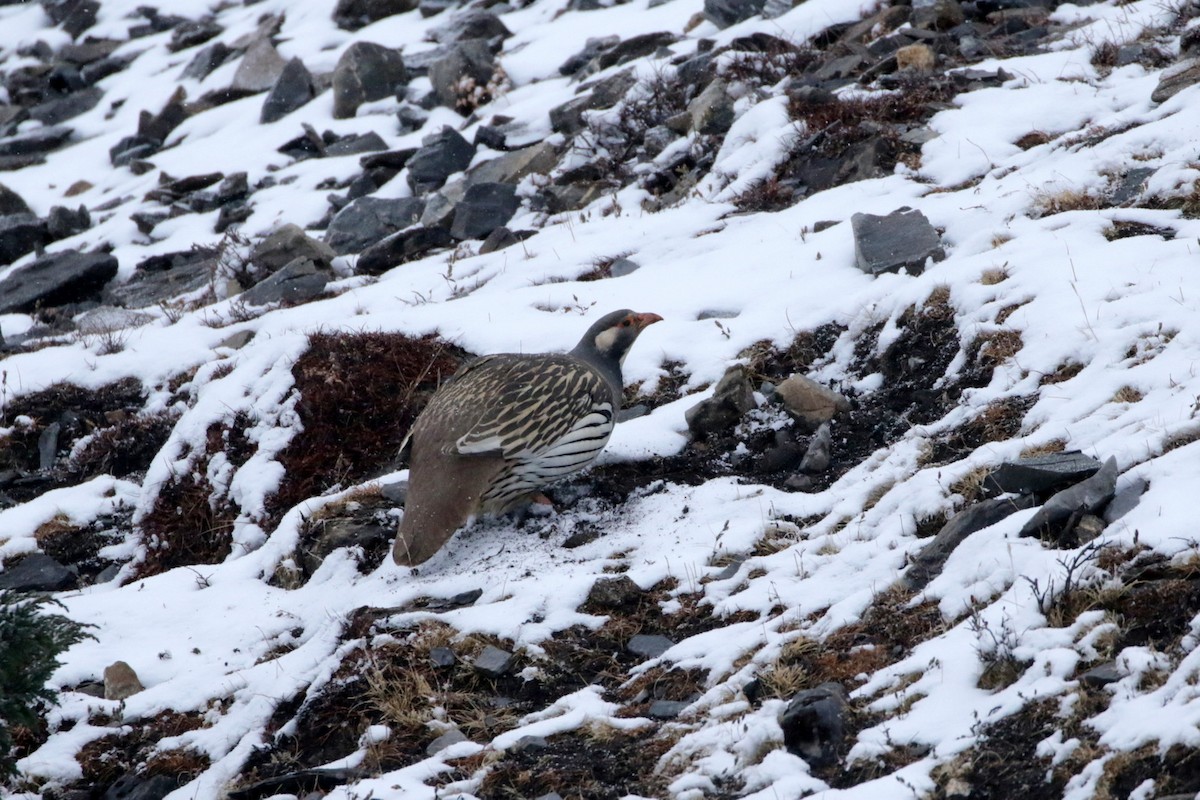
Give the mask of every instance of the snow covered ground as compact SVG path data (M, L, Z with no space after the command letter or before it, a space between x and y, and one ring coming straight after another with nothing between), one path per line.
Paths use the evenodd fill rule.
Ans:
M39 527L61 515L80 526L124 506L143 519L173 476L194 470L211 426L247 417L254 454L242 463L213 457L206 476L238 509L226 560L135 579L145 544L134 535L106 552L125 565L117 579L56 595L96 637L70 648L52 682L63 689L44 742L21 758L11 791L21 798L84 779L77 754L88 744L169 710L200 715L203 725L154 742L153 752L188 749L209 759L170 798L218 797L237 779L283 702L319 694L351 650L402 643L405 626L437 619L459 632L507 639L534 672L548 640L574 625L599 629L605 617L580 610L595 580L621 572L645 590L674 578L661 600L668 615L689 599L706 616L735 620L682 639L631 674L663 666L704 671L700 695L672 722L629 716L598 688L583 686L490 739L478 737L332 789L327 797L476 797L491 762L524 736L650 727L671 740L659 764L667 796L895 798L952 796L945 767L980 744L990 725L1051 699L1070 734L1047 732L1037 752L1069 767L1065 798L1111 797L1120 759L1200 744L1196 607L1160 608L1190 631L1173 651L1137 645L1106 652L1124 621L1100 604L1063 619L1048 608L1066 580L1080 581L1098 594L1117 580L1113 569L1035 538L1017 538L1033 508L972 534L951 556L943 573L896 610L936 607L942 621L896 658L885 657L846 686L860 719L843 763L879 765L854 784L838 784L783 747L779 697L752 704L741 690L804 642L827 642L866 615L926 543L917 528L965 506L960 483L976 472L1054 443L1119 464L1118 489L1146 482L1141 501L1100 535L1112 553L1160 554L1172 570L1194 565L1199 545L1189 503L1197 485L1200 393L1200 222L1194 213L1200 175L1198 86L1153 103L1161 71L1136 64L1102 70L1091 63L1097 47L1163 31L1157 45L1177 51L1183 5L1147 0L1058 6L1051 19L1071 29L1043 53L984 60L974 68L1007 72L1003 85L962 94L931 119L918 164L809 195L779 212L734 214L733 197L771 175L801 136L781 92L748 93L707 177L679 204L651 213L636 182L576 213L519 212L508 227L538 231L520 245L484 255L436 253L373 278L353 275L350 255L330 297L241 319L236 297L177 314L150 307L151 322L124 330L118 353L83 335L3 358L7 401L65 381L93 389L133 376L148 388L147 410L176 410L181 416L143 479L93 478L0 511L0 560L36 551ZM602 464L677 455L690 441L684 414L755 343L788 347L797 333L835 322L845 330L808 375L843 391L869 396L885 377L859 374L855 344L877 331L876 354L902 335L904 313L945 289L963 347L946 380L967 366L966 344L1001 331L1020 334L985 386L967 389L945 417L910 429L819 492L792 492L730 476L653 486L616 507L584 502L532 523L501 522L464 531L416 574L389 561L361 575L352 549L336 550L304 584L286 589L270 578L291 562L306 519L360 486L301 501L272 529L262 508L283 478L277 455L302 431L292 370L314 332L435 332L472 352L567 350L591 321L617 307L661 314L624 362L626 382L652 394L672 361L682 363L684 397L617 427ZM194 51L168 52L166 32L126 42L116 54L138 54L127 69L104 80L105 100L72 122L76 141L41 164L0 175L39 215L56 206L131 198L53 249L111 246L125 281L144 257L216 242L215 211L168 219L147 238L130 219L163 174L247 171L250 185L273 175L240 231L254 241L285 221L311 227L326 213L328 186L358 173L358 157L293 160L276 150L306 123L341 134L375 132L397 150L462 117L438 107L420 131L398 134L390 99L336 121L329 91L276 123L259 124L260 93L185 120L142 176L109 164L109 149L183 84L192 98L228 84L237 65L230 61L200 81L177 78ZM575 93L556 68L595 35L683 31L701 0L625 4L581 13L560 0L538 0L500 15L513 34L498 56L513 86L477 114L527 119L526 142L552 136L546 112ZM334 26L332 0L221 6L187 0L162 11L192 17L213 13L231 42L268 14L283 14L279 52L327 72L350 43L373 40L416 53L442 18L401 13L350 33ZM887 214L904 205L920 210L941 232L947 258L913 274L866 275L856 268L851 213ZM772 21L756 17L723 30L703 20L672 48L675 55L761 30L796 42L875 11L875 3L809 0ZM1013 398L1031 402L1015 433L944 464L925 459L935 440ZM71 40L34 3L0 8L4 67L20 65L17 50L40 39L55 48ZM120 702L74 691L118 659L133 666L146 689ZM1154 170L1135 205L1056 208L1065 197L1104 196L1131 168ZM105 0L90 35L124 39L138 1ZM386 617L388 633L347 639L346 622L361 607L413 609ZM1120 676L1085 705L1081 671L1111 658ZM598 260L625 255L642 266L624 277L579 282ZM387 732L375 725L334 767L358 767ZM418 598L444 598L482 588L473 605L442 611L412 608ZM1017 666L1011 682L980 683L986 668L1004 658ZM604 534L569 551L561 543L582 522ZM0 317L7 338L31 327L28 314ZM179 401L168 383L193 370L190 402ZM1174 232L1112 238L1115 224ZM668 59L638 59L637 73L651 77ZM1153 779L1118 796L1156 797ZM92 186L64 202L65 188L83 178ZM227 344L241 330L255 335L240 349ZM398 178L379 195L411 193ZM1044 133L1042 144L1017 146L1031 131Z

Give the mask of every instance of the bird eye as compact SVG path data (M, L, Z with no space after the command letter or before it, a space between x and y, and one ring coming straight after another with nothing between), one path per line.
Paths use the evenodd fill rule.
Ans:
M628 327L632 324L630 319L628 318L624 318L626 319L623 319L621 323L620 322L621 327Z

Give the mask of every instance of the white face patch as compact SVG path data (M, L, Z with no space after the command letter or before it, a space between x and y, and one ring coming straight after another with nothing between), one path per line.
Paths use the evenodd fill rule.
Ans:
M607 354L611 351L615 344L618 334L618 329L614 327L604 330L595 337L594 341L596 348L599 352ZM625 354L622 354L622 361Z

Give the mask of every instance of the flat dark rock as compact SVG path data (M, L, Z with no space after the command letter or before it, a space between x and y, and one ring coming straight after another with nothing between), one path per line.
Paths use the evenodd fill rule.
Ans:
M648 716L655 719L673 719L679 716L690 704L683 701L657 700L652 703L647 711Z
M1051 491L1076 483L1093 475L1100 470L1101 464L1098 460L1079 451L1073 450L1024 458L1003 464L984 479L984 490L990 493L1020 493L1024 494Z
M627 651L635 655L648 659L657 658L674 646L674 642L666 636L654 634L636 634L631 638L626 646Z
M56 149L68 141L73 133L73 129L66 126L50 126L36 129L27 133L12 136L0 141L0 156L24 156L42 154Z
M433 250L450 245L453 241L448 230L442 228L414 227L389 236L363 250L355 265L357 271L362 274L379 275L400 264L417 258Z
M461 240L483 238L509 221L520 206L521 200L516 194L516 187L510 184L483 182L469 186L461 202L457 204L450 228L450 232L453 237Z
M1053 495L1026 524L1019 533L1020 537L1037 536L1044 528L1064 522L1074 514L1094 514L1100 512L1114 496L1118 470L1115 457L1110 457L1098 472L1091 477Z
M1023 495L1016 498L995 498L983 501L958 512L946 523L913 560L913 564L902 579L907 587L914 591L923 588L941 573L946 561L954 550L973 533L1001 521L1017 511L1033 507L1035 501L1031 496Z
M474 660L473 665L477 671L492 677L500 677L509 671L515 661L515 657L512 653L488 644Z
M0 313L28 312L39 306L51 307L94 298L109 280L117 275L118 263L116 258L106 253L82 253L67 251L47 255L12 273L0 285Z
M860 270L873 275L905 269L912 275L921 274L928 259L939 261L945 256L938 233L921 211L906 208L901 208L885 216L857 213L851 217L855 245L856 261Z
M59 591L74 588L79 580L75 574L53 558L42 553L33 553L23 558L20 562L0 573L0 589L19 591Z
M367 196L353 201L335 215L326 232L325 241L338 254L360 252L388 236L412 225L420 219L425 204L420 198L380 198Z

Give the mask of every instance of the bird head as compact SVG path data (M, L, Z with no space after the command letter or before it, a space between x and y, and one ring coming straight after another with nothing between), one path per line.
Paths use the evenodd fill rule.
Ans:
M590 327L573 351L576 355L587 356L611 363L622 364L631 346L645 328L654 323L663 320L660 315L652 313L638 313L625 308L605 315Z

